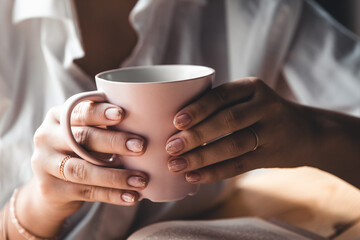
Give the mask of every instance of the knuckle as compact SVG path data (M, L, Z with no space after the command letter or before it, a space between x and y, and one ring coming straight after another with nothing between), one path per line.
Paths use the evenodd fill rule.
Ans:
M120 144L122 141L122 139L120 135L115 132L111 133L110 132L109 139L109 146L114 150L119 149L119 146L123 146Z
M85 182L87 179L87 171L86 164L82 161L80 161L74 164L70 165L70 176L71 176L76 180L81 182Z
M79 127L75 130L73 131L73 135L75 139L79 144L84 146L88 146L89 142L89 138L91 133L91 128L87 127Z
M53 106L55 107L51 107L48 111L45 117L45 119L56 118L54 117L60 114L58 114L59 112L61 107L59 106Z
M71 117L73 121L77 122L81 124L85 124L85 119L91 116L93 109L91 106L94 104L91 102L82 102L80 103L74 107Z
M258 96L260 93L261 97L263 94L262 94L266 89L267 86L261 79L257 78L250 78L249 80L254 90L257 94Z
M193 119L197 119L200 118L199 113L204 113L208 112L207 109L207 104L203 103L202 101L198 101L198 102L194 104L190 107L189 108L188 110Z
M236 129L237 124L237 120L235 112L231 109L228 109L223 112L223 122L225 127L231 132Z
M106 202L112 202L113 196L113 191L114 190L110 189L106 191L105 190L104 197L102 200Z
M114 189L101 189L100 187L94 186L87 186L80 190L80 196L86 201L92 202L99 201L109 203L117 202L118 191Z
M269 101L268 100L268 104L267 109L268 109L273 113L278 114L282 114L284 113L286 108L284 103L281 98L276 98Z
M188 130L189 134L189 138L186 138L185 136L185 141L189 141L188 139L192 139L190 141L195 143L200 145L204 143L205 143L204 135L203 134L200 130L196 128L193 128Z
M108 179L108 183L109 187L116 187L114 188L121 186L119 187L123 187L126 186L125 181L122 174L119 174L119 172L111 171L109 174Z
M46 119L50 118L54 116L56 112L56 107L51 107L48 111L45 116L45 120Z
M205 167L206 159L203 151L196 151L195 153L194 151L191 161L189 161L191 166L190 167L194 168L194 169L203 167L204 165Z
M41 147L43 144L47 142L47 135L46 131L45 131L43 126L40 126L36 131L33 137L33 139L34 147L37 148Z
M198 151L197 156L197 164L201 167L206 165L206 159L205 152L203 151Z
M79 196L86 201L90 201L90 202L98 200L96 199L97 193L97 188L94 186L84 186L84 188L80 189Z
M104 197L103 201L110 203L116 202L118 198L116 197L119 195L117 190L113 189L109 189L105 191Z
M263 85L263 81L261 79L256 77L251 77L253 78L248 78L249 82L251 83L256 87Z
M220 103L221 104L227 103L229 98L228 90L228 86L225 84L223 85L222 85L214 89L214 91L213 91L216 98Z

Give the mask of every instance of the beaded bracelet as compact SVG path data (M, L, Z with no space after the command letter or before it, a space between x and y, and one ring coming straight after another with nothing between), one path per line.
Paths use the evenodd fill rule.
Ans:
M58 238L50 238L52 239L47 238L43 238L37 237L25 229L19 221L16 214L15 207L17 197L18 193L18 189L15 189L13 194L10 200L10 213L11 221L14 225L19 234L25 238L27 240L54 240Z

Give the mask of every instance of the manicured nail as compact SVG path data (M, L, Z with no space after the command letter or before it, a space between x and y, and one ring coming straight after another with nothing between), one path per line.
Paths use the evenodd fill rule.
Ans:
M178 138L174 140L173 140L166 145L166 151L169 153L173 154L178 152L184 149L184 144L182 140Z
M189 172L185 174L186 181L191 183L195 183L201 180L201 177L199 173L195 172Z
M135 198L134 194L128 193L126 192L121 195L122 200L126 202L131 203L135 202Z
M190 114L183 114L175 118L174 122L175 126L180 127L184 127L188 125L192 120L190 116L188 115Z
M187 168L187 163L185 159L179 158L181 159L176 159L172 160L168 163L168 167L170 171L177 172L183 170Z
M143 147L144 141L139 139L129 139L126 143L126 147L131 151L137 153L141 152L143 149Z
M132 176L128 178L128 181L127 181L130 186L134 187L143 188L145 187L147 182L146 181L143 177L137 176Z
M116 121L121 119L122 112L121 110L117 108L112 107L105 110L105 115L107 119L111 120Z

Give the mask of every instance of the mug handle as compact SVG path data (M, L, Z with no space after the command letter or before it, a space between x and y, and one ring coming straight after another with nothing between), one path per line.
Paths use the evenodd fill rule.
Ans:
M87 92L76 94L65 101L64 105L64 109L60 117L60 124L61 128L65 133L67 143L76 154L82 158L96 165L104 165L104 161L96 159L87 152L81 145L77 143L73 135L71 128L71 116L72 112L76 105L83 101L88 100L96 102L106 102L106 97L104 93L100 91L90 91L92 92Z

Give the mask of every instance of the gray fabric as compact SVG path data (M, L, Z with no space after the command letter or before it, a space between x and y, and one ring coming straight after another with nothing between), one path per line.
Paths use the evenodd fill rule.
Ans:
M181 240L191 240L195 239L200 240L219 240L217 239L228 240L238 239L247 240L295 240L305 240L310 239L315 240L325 240L321 237L300 229L289 229L275 225L269 222L255 218L237 218L235 219L205 221L177 221L165 222L151 225L136 232L127 239L130 240Z

